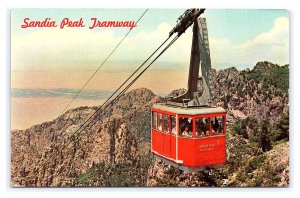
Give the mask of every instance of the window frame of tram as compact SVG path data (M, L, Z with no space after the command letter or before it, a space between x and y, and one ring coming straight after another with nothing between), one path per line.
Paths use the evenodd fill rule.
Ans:
M197 138L197 139L201 138L205 138L215 136L224 136L226 135L225 126L225 116L223 115L217 115L213 116L206 116L196 117L184 116L180 116L178 121L179 123L179 127L178 125L179 131L178 136L182 138ZM190 124L188 131L189 135L182 135L182 134L185 129L183 131L183 127L188 124L186 124L182 123L184 119L185 121L189 120L189 126ZM218 121L218 125L216 125L215 120L216 118ZM174 135L172 131L172 135L176 136L176 132ZM223 131L222 133L220 132Z
M215 116L204 116L198 117L195 119L196 125L196 138L205 138L215 136L225 136L225 116L223 115L217 115ZM218 120L217 125L216 123L216 119ZM223 131L222 133L218 132L222 130ZM209 130L209 131L207 130L208 128ZM207 121L205 120L208 119ZM207 125L208 123L208 127Z
M179 119L179 132L178 136L182 138L193 138L194 134L194 118L189 116L180 116ZM185 132L185 135L182 134Z
M176 126L177 119L176 121L176 116L172 115L170 115L170 119L171 125L170 123L171 132L172 136L176 136L177 129L176 128L177 124Z
M152 114L152 129L158 130L157 129L157 112L153 111Z
M226 135L225 126L225 116L223 115L215 115L217 116L212 116L211 119L211 132L212 136L222 136Z
M162 132L163 132L163 114L161 113L157 113L157 131Z
M163 114L163 131L165 134L169 134L170 130L170 116L167 114Z
M195 123L196 127L195 126L196 131L195 134L195 138L206 138L211 136L211 127L210 122L211 124L211 118L208 116L204 116L200 117L196 117L195 119Z

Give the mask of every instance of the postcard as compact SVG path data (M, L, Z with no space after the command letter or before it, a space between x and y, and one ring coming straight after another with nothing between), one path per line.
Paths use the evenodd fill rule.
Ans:
M238 187L289 187L289 11L281 9L208 9L202 8L176 9L65 9L20 8L11 10L11 132L11 158L10 167L12 187Z

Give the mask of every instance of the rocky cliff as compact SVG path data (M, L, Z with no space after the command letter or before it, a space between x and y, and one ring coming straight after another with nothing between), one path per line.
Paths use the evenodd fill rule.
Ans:
M282 67L263 66L261 62L259 66L264 73L256 67L252 70L239 71L233 68L217 71L213 69L211 79L213 96L215 105L222 106L228 110L227 164L224 169L217 170L212 174L206 171L188 174L153 159L150 150L150 107L156 102L161 102L162 98L143 88L130 91L119 99L113 106L104 112L100 113L92 124L84 130L74 134L81 124L86 120L96 111L98 107L81 107L69 110L54 120L33 126L25 130L16 130L11 132L11 178L12 186L166 186L288 186L289 170L288 157L281 158L282 153L288 154L288 123L288 117L281 118L288 112L288 92L285 88L269 77L267 70L276 68L281 71ZM262 122L265 119L269 120L267 130L261 130ZM263 148L263 140L268 140L272 147ZM184 89L174 90L174 93L182 93ZM285 127L281 128L279 123L285 123ZM260 78L254 78L258 74ZM272 177L275 182L271 183ZM284 71L289 67L285 66Z
M150 114L149 109L153 103L161 99L154 95L150 90L144 89L137 89L125 95L108 111L99 115L95 122L85 130L79 133L73 134L84 121L96 111L97 107L81 107L69 110L61 116L54 120L37 125L25 130L15 131L11 131L11 177L13 186L73 186L75 177L76 178L94 165L103 162L107 164L135 164L139 158L144 156L144 148L140 148L143 144L138 144L137 128L133 129L131 125L140 117ZM143 123L143 127L148 127Z
M241 187L258 186L288 186L289 182L289 142L288 127L289 123L288 112L289 105L288 98L288 71L288 65L280 66L264 61L266 62L259 62L252 70L248 69L243 71L239 71L235 68L230 68L218 71L212 69L211 76L211 87L214 104L218 106L222 106L227 109L227 160L224 168L211 171L207 170L194 173L187 173L159 161L154 161L148 170L148 175L147 186L212 186L216 187L237 186ZM280 82L280 79L285 79Z

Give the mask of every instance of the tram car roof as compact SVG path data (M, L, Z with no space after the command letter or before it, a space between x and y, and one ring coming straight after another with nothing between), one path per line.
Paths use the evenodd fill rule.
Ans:
M153 105L153 108L159 110L170 112L177 114L191 115L208 114L226 113L226 110L221 107L187 107L187 108L175 106L168 105L164 103L158 103Z

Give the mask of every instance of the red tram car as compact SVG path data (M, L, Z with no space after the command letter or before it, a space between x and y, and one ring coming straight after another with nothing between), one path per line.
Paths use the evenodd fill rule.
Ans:
M152 113L151 150L155 157L162 160L171 165L187 172L192 172L202 170L209 168L220 168L225 164L226 158L226 110L221 107L212 107L213 103L211 93L209 79L211 68L211 63L207 28L206 19L199 17L204 11L204 9L188 9L178 20L178 24L170 33L171 36L174 32L183 33L193 22L193 35L187 91L183 95L176 94L173 96L167 96L164 103L155 104L152 108ZM199 77L200 66L202 75L203 76Z
M226 158L226 111L220 107L206 107L180 108L161 103L159 104L155 104L152 108L152 132L151 134L152 146L151 150L155 157L160 159L178 168L187 172L192 172L206 169L207 168L219 168L224 165Z

